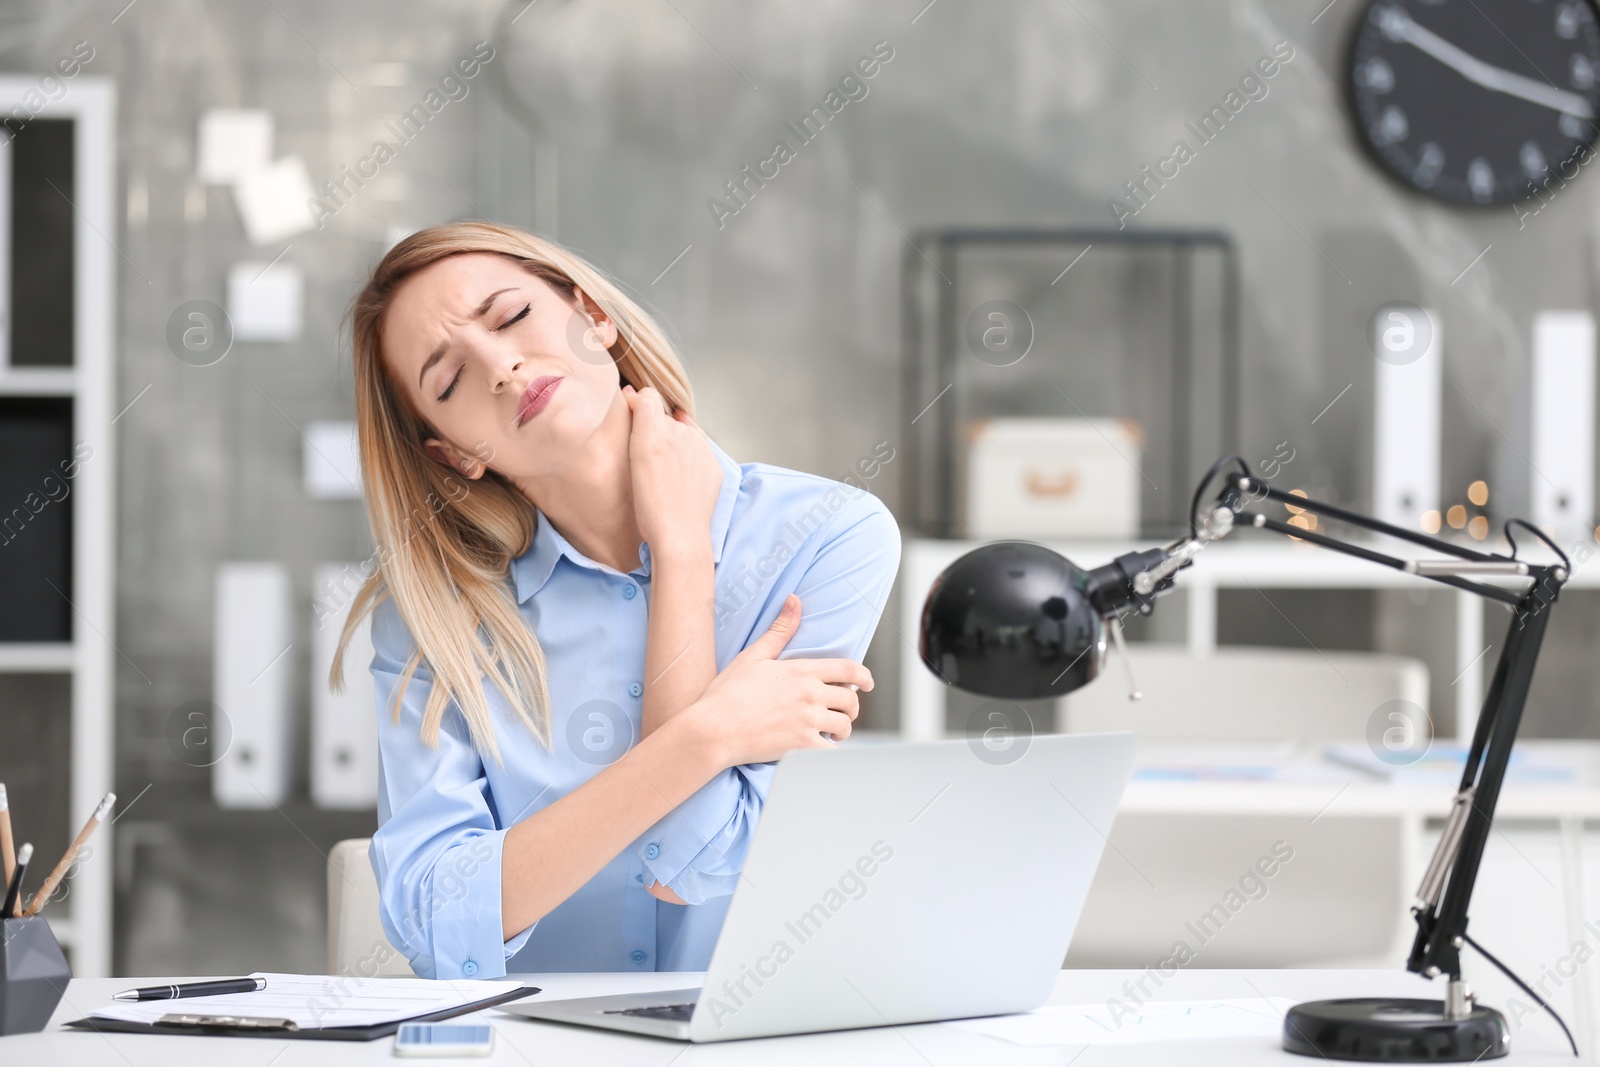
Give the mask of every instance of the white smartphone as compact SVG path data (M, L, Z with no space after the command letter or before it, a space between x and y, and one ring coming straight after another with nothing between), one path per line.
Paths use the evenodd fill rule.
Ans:
M400 1025L393 1050L397 1056L444 1057L487 1056L493 1049L493 1031L490 1026L481 1024L443 1023L407 1023Z

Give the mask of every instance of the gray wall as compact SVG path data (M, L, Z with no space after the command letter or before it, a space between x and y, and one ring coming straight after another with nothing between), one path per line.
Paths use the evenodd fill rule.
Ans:
M910 234L941 225L1222 228L1238 241L1244 287L1239 445L1246 458L1270 457L1284 440L1296 450L1286 482L1361 508L1369 504L1373 359L1364 340L1368 319L1381 303L1402 298L1440 310L1445 338L1443 489L1447 503L1465 502L1469 483L1487 478L1494 507L1526 490L1525 478L1498 473L1518 459L1516 408L1534 311L1591 305L1595 185L1579 180L1536 216L1444 207L1405 192L1374 167L1356 143L1343 99L1343 51L1365 4L1049 2L768 5L759 18L717 6L574 2L533 7L510 30L506 69L526 110L494 123L480 180L503 215L560 235L641 292L677 331L705 405L703 421L734 454L825 472L844 471L877 440L908 441L907 422L931 397L899 398L899 267ZM1422 591L1411 595L1224 596L1222 640L1397 650L1428 656L1434 668L1434 717L1452 730L1452 599ZM1583 666L1595 605L1574 593L1529 712L1529 733L1586 734L1597 681ZM1294 55L1213 141L1202 146L1185 126L1218 104L1256 62L1287 40ZM815 140L803 145L791 129L878 40L895 54ZM1181 137L1197 154L1129 220L1109 207L1146 165L1168 155ZM736 205L723 185L769 156L780 138L797 154L734 215L717 217L707 200ZM560 160L554 205L529 192L529 143ZM873 670L891 684L899 633L884 627L873 650ZM889 465L875 491L896 503L905 466ZM874 721L887 724L894 685L875 693ZM1492 608L1487 632L1498 635L1506 618Z
M1043 0L737 3L732 0L541 0L506 27L518 4L143 1L131 7L27 0L0 12L0 60L11 72L41 72L80 38L97 50L87 70L119 81L122 223L112 239L121 255L118 397L135 403L119 421L118 793L146 793L120 823L119 971L138 973L321 968L322 853L334 839L370 831L371 818L320 815L303 802L259 817L212 812L205 775L172 758L164 734L172 709L210 693L212 569L222 559L282 558L305 589L314 563L366 554L370 539L358 504L309 501L300 488L300 425L352 413L348 347L338 320L391 229L482 215L541 229L594 260L657 312L682 347L709 431L732 455L842 477L882 439L900 446L910 414L899 393L899 281L907 234L944 224L1114 225L1107 203L1280 40L1293 42L1295 58L1129 225L1225 228L1239 242L1244 286L1242 448L1252 458L1292 441L1307 484L1358 503L1365 492L1368 386L1359 384L1314 426L1311 421L1347 383L1371 382L1361 327L1376 305L1399 296L1440 308L1447 326L1444 487L1454 501L1476 477L1493 479L1526 365L1530 316L1541 307L1590 307L1596 185L1582 179L1522 229L1510 208L1478 213L1439 207L1399 191L1357 149L1342 101L1340 56L1361 3L1284 3L1213 0ZM246 242L229 193L194 181L195 124L204 106L268 106L277 118L277 154L300 153L318 182L365 154L382 129L485 37L498 51L483 75L321 230L289 238L284 256L308 276L307 332L298 345L241 344L211 368L186 366L165 347L167 315L187 299L223 300L228 265L281 252ZM1450 610L1445 597L1321 600L1291 596L1225 605L1224 639L1283 642L1280 608L1315 642L1427 652L1436 671L1435 712L1448 730ZM1527 732L1592 736L1594 606L1575 595L1548 652ZM760 162L855 61L883 39L895 50L868 87L720 228L707 204L742 167ZM867 711L872 726L893 726L900 641L894 602L868 659L880 682ZM870 487L898 507L903 465L893 462ZM293 650L303 717L311 680L304 632ZM241 930L230 896L260 913Z

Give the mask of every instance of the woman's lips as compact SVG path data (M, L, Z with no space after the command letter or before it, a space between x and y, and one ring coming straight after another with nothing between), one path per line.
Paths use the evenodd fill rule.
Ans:
M562 379L558 376L545 375L538 378L533 381L523 395L517 423L519 427L535 416L548 405Z

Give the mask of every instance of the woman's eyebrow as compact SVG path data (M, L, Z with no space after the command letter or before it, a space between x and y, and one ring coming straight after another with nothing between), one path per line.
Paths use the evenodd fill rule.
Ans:
M422 387L422 384L428 370L443 358L447 350L448 342L442 342L429 356L419 372L418 383L419 391ZM481 318L486 314L496 297L506 292L516 291L515 287L507 287L496 291L485 298L482 302L472 313L472 318Z

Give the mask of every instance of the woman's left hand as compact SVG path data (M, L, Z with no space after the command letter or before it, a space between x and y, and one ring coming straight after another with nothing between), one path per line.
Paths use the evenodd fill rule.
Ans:
M650 386L636 392L630 384L622 389L632 412L629 448L634 513L639 532L654 556L709 546L710 522L722 484L723 472L705 433L683 409L668 416L661 392Z

